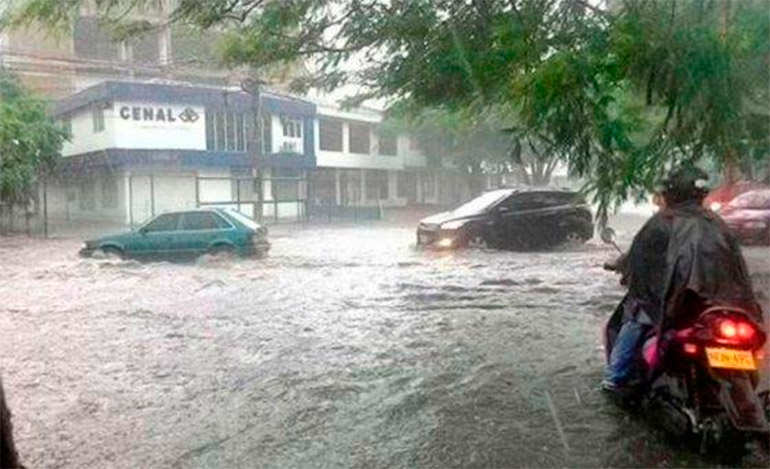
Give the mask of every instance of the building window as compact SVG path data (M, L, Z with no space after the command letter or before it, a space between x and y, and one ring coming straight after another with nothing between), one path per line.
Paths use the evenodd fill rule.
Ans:
M283 136L289 138L302 138L302 122L297 119L286 118L282 118Z
M369 200L383 200L388 199L389 195L388 190L388 173L384 170L373 170L367 171L365 180L366 188L366 198Z
M116 208L118 205L118 190L117 181L114 177L110 176L106 176L102 181L101 187L102 191L102 208Z
M320 205L336 205L337 198L336 181L336 169L330 168L315 168L310 175L310 186L312 190L311 196L314 203Z
M343 127L342 122L334 120L321 118L319 121L319 141L320 149L326 151L330 151L343 152Z
M73 30L73 43L75 55L79 58L107 60L120 60L120 48L118 43L112 37L109 31L100 24L98 18L94 17L81 17L76 18Z
M379 154L387 156L397 156L397 137L393 136L379 135Z
M402 171L398 173L397 180L397 196L400 198L407 198L410 202L416 198L416 176L414 172Z
M350 123L349 126L350 153L369 154L371 149L370 136L370 127L368 124Z
M234 125L235 125L235 148L239 151L245 151L246 147L246 119L243 113L236 113Z
M60 122L62 131L66 133L67 137L71 138L72 136L72 120L70 115L62 117Z
M229 111L220 111L206 110L206 130L207 150L212 151L245 152L247 148L246 136L249 135L249 120L244 113Z
M79 209L86 211L91 211L95 210L96 206L95 201L95 195L94 184L92 180L82 180L79 185Z
M92 114L93 132L97 133L101 132L105 130L105 124L104 109L100 107L92 109Z
M261 145L262 143L261 154L265 155L273 153L272 140L272 115L268 114L264 114L263 116Z
M135 63L144 64L156 64L159 60L159 54L160 36L156 33L148 32L131 41L132 58Z

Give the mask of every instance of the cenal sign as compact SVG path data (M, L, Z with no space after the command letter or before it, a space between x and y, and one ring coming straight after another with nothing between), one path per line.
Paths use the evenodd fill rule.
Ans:
M127 120L150 122L169 122L171 123L179 121L187 123L195 123L199 118L199 114L191 108L187 107L178 114L170 107L132 106L121 106L119 110L119 114L122 119Z

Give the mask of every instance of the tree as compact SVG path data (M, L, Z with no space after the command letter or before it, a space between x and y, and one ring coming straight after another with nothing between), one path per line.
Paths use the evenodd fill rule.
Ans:
M749 155L766 161L769 114L767 89L770 51L770 16L763 0L626 0L611 11L601 10L585 0L281 0L213 0L206 2L181 0L172 16L176 20L226 30L223 52L225 63L264 67L276 63L307 60L315 72L294 82L298 90L311 86L329 89L356 82L363 90L352 102L372 97L387 97L415 109L482 112L502 106L510 120L506 122L516 147L536 150L536 158L556 158L567 163L572 173L587 180L586 190L594 193L602 214L614 204L650 189L666 167L683 160L709 159L730 170ZM6 18L11 25L35 21L56 25L69 18L82 0L28 0ZM129 7L148 4L149 0L96 0L104 16L114 22ZM148 24L125 26L126 31L139 31Z
M27 201L31 197L35 182L41 171L51 168L59 157L63 141L68 135L47 114L44 102L29 95L14 77L0 70L0 199L14 204Z
M408 132L418 138L419 147L426 155L439 156L466 176L473 194L484 190L482 176L486 173L504 174L513 172L521 184L540 186L547 185L559 160L539 143L537 139L520 135L509 126L513 117L500 106L488 106L481 109L460 108L453 110L446 107L435 107L423 109L403 109L400 105L391 108L387 125L390 132Z

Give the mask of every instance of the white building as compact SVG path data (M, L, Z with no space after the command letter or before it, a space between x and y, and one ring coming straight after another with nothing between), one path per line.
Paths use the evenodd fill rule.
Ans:
M310 180L312 204L324 206L396 207L417 204L431 204L454 203L463 197L467 191L460 191L461 185L457 173L441 166L437 158L434 165L418 150L415 138L408 135L389 135L382 129L383 113L372 109L360 108L348 110L320 103L317 108L315 152L318 166L313 172Z
M254 218L270 220L341 216L362 213L378 214L383 207L423 204L454 203L464 195L457 174L422 156L408 136L388 136L381 133L382 113L367 109L345 110L267 91L255 97L239 90L174 83L147 83L107 81L85 89L58 102L53 115L71 129L72 139L64 145L61 164L45 186L48 217L55 220L81 220L104 221L136 225L163 211L215 205L235 207Z
M235 90L178 84L139 83L108 81L86 89L58 102L53 114L71 129L72 139L63 147L63 156L54 178L49 178L46 188L47 212L51 219L108 221L130 224L140 223L160 212L210 205L235 206L252 217L296 218L304 215L307 169L315 167L313 139L315 105L306 101L270 93L262 93L259 98ZM263 118L260 123L256 118L258 108Z

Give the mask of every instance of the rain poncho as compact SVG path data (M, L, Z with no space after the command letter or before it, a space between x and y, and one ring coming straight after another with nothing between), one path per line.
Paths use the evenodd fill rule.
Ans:
M666 208L651 218L635 237L627 258L626 271L629 290L628 298L636 307L626 309L623 320L632 318L658 326L658 330L690 324L705 307L722 304L741 307L747 310L761 328L761 311L755 299L748 271L737 240L718 215L693 203Z

